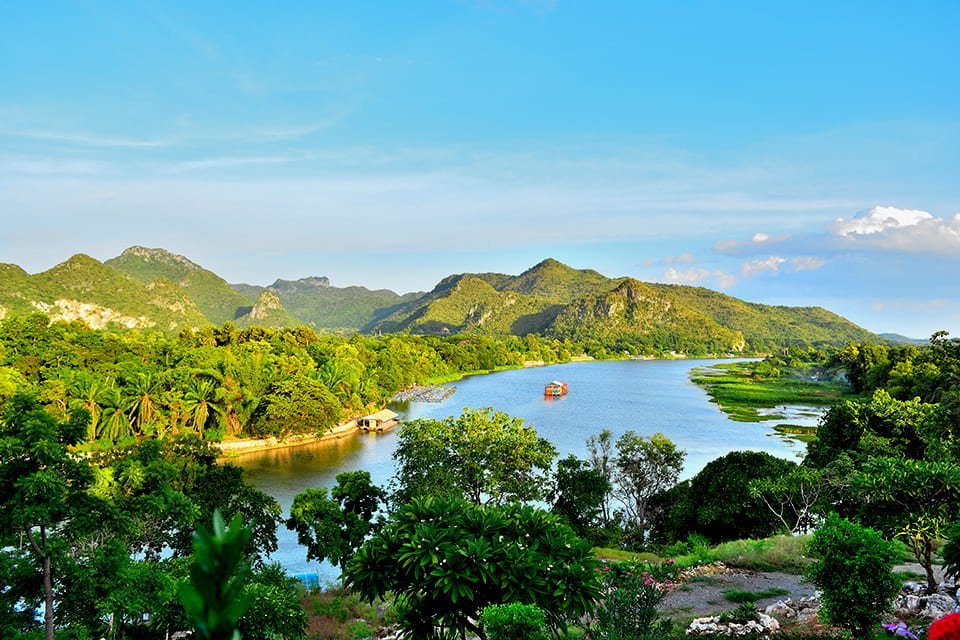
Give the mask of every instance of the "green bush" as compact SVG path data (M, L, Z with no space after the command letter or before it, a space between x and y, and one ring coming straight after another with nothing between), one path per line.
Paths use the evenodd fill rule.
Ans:
M545 615L540 609L533 605L514 603L500 605L493 605L485 608L481 613L480 619L482 627L488 640L548 640L548 636Z
M940 553L942 557L944 574L948 577L952 577L956 580L960 580L960 522L957 522L948 529L946 535L947 542L942 548Z
M807 579L822 591L820 613L825 622L852 631L856 638L873 638L883 613L890 610L892 601L901 586L892 571L898 556L895 546L884 540L877 532L831 514L823 525L813 536L807 548L807 553L818 561L807 570Z
M603 596L597 608L589 635L592 640L658 640L670 636L673 630L670 620L660 620L657 607L672 588L680 570L672 561L663 563L624 562L604 566L601 570L603 578Z
M745 602L739 605L736 609L722 613L720 616L720 623L732 623L742 625L746 624L751 621L759 620L759 614L753 603Z
M762 452L734 451L710 462L691 480L688 498L691 502L695 520L692 524L691 530L702 534L716 542L749 538L765 537L780 532L783 525L763 503L761 499L751 496L750 484L755 481L780 477L796 467L795 463Z

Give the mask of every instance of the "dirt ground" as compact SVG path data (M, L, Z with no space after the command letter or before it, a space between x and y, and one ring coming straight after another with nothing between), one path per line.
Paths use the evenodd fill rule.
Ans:
M761 610L770 604L786 598L798 598L813 595L814 589L812 585L802 583L802 576L776 572L763 572L738 571L724 574L695 576L689 579L668 595L661 605L661 611L670 618L687 619L715 614L735 609L738 605L725 599L723 592L732 589L756 592L780 589L788 593L763 599L757 602L757 608Z
M762 592L774 589L784 590L788 593L759 600L755 606L761 611L769 605L787 598L797 599L813 595L815 590L813 585L803 582L803 576L778 572L762 572L728 569L725 572L695 576L688 579L665 598L660 608L664 615L684 622L696 617L701 617L735 609L738 605L725 599L723 592L732 589L755 592ZM923 581L920 577L924 572L918 564L906 564L894 568L899 572L907 572L918 577L912 579ZM937 578L942 580L942 573L937 566Z

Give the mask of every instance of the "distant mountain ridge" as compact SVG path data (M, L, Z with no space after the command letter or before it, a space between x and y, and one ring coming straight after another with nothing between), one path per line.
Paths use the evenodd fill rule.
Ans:
M31 275L16 265L0 264L0 316L41 311L56 319L80 319L96 327L157 328L167 331L231 321L240 327L309 325L319 329L373 332L403 332L439 335L469 333L526 335L531 332L558 339L613 341L634 352L649 350L706 353L735 353L770 349L791 344L837 344L878 338L843 318L819 307L784 307L752 303L700 287L646 283L630 278L609 278L591 269L576 269L549 258L515 276L493 272L453 274L442 279L430 292L401 294L386 290L332 286L328 277L312 276L296 280L278 279L268 287L231 283L187 258L165 250L135 246L102 263L81 253L47 271Z

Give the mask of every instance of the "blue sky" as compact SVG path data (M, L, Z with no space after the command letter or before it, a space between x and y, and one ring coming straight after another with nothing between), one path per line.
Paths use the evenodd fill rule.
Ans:
M960 77L960 2L665 2L661 3L482 0L441 2L165 3L124 2L3 3L0 9L0 259L39 272L79 251L105 260L133 244L164 247L187 256L237 283L328 274L335 284L426 290L448 273L479 270L517 273L547 256L616 276L709 286L755 302L825 306L872 330L925 336L941 328L960 335Z

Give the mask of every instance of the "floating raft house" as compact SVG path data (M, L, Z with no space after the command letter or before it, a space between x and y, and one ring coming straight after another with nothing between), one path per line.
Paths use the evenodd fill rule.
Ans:
M558 381L552 381L545 386L544 393L545 397L559 397L567 394L568 390L568 386L567 383Z
M384 409L373 414L357 419L357 424L362 431L371 431L382 432L393 428L399 423L398 414L388 409Z

